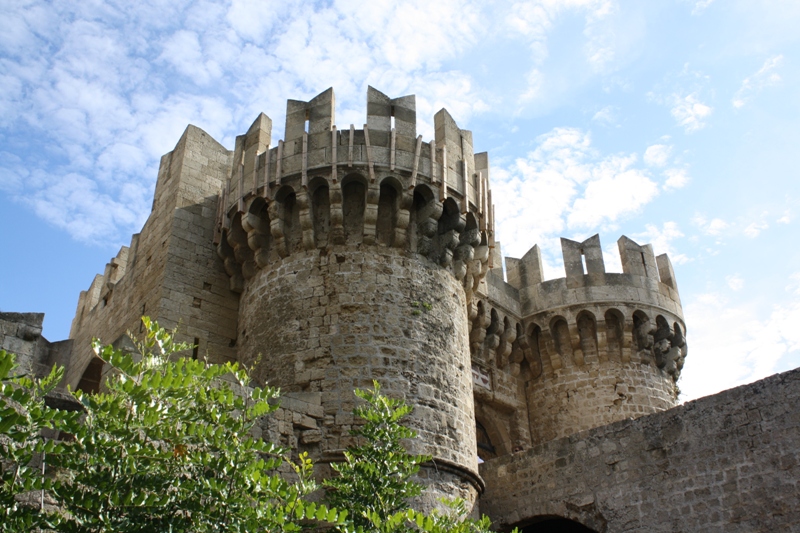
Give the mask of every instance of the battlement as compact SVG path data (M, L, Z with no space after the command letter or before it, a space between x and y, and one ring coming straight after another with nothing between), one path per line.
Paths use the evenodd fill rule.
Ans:
M284 136L277 146L270 146L272 120L262 112L245 135L237 136L229 182L222 193L225 198L224 211L231 219L237 210L242 211L246 200L259 196L268 200L274 198L283 185L306 189L315 178L324 177L331 184L336 184L359 167L366 167L368 180L372 183L380 180L387 171L406 178L404 185L412 190L419 182L427 184L436 190L440 201L453 196L463 213L476 212L481 222L481 228L485 230L492 217L491 197L489 193L489 162L487 152L474 154L472 144L472 132L459 128L450 114L443 108L434 116L435 138L426 142L416 132L416 104L414 95L391 98L369 86L367 96L367 121L360 129L351 123L349 129L339 130L335 124L335 98L333 89L328 89L308 102L288 100Z
M609 302L624 302L652 306L664 309L677 316L682 316L682 310L673 268L666 253L656 257L650 244L641 245L625 236L620 237L618 244L623 273L608 273L605 269L599 235L595 235L582 242L561 238L561 244L566 277L544 281L540 248L536 245L520 259L506 257L507 282L519 290L523 316L565 306Z
M435 139L426 143L416 133L416 107L414 95L391 98L370 87L367 94L367 121L361 129L338 130L334 123L335 99L331 88L309 101L289 100L287 106L285 137L276 147L270 147L272 121L262 113L245 134L237 137L230 177L221 192L214 239L235 293L244 290L245 280L252 278L257 271L292 254L339 245L363 244L401 248L427 257L436 264L451 269L456 278L463 283L469 300L491 265L494 242L494 211L491 202L488 154L473 154L471 132L461 129L444 108L435 115Z

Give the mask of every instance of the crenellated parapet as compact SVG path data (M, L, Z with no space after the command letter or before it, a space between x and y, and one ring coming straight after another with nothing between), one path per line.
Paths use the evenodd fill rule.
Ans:
M230 178L220 194L215 241L231 281L231 289L239 293L254 272L297 252L347 245L394 247L424 256L449 271L463 284L469 300L490 267L490 250L494 245L494 224L489 185L489 166L487 153L473 154L471 131L461 130L444 108L434 116L435 138L426 142L416 131L416 108L414 95L392 99L370 87L367 96L367 122L360 128L338 129L334 122L335 100L332 88L308 102L290 100L287 104L285 138L270 147L272 121L262 113L245 134L237 137Z
M677 380L686 354L685 329L680 300L671 263L667 255L655 256L651 245L640 245L623 235L618 242L623 273L606 273L599 236L595 235L581 243L561 238L566 277L547 281L542 280L541 252L535 245L522 259L506 258L509 284L519 289L522 316L541 330L549 354L545 366L555 370L564 366L565 357L582 366L587 360L617 358L623 361L635 359L654 364Z
M522 259L506 258L507 282L518 291L522 331L516 335L523 358L533 442L539 442L620 419L662 410L675 404L677 395L675 385L687 354L686 330L673 269L667 255L655 256L651 245L641 245L623 235L618 242L623 273L606 273L599 235L580 242L561 238L565 277L544 281L540 249L535 245Z

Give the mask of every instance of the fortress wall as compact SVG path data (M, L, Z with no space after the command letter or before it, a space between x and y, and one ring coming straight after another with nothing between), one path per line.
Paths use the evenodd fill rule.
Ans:
M17 373L32 373L37 376L46 375L49 371L49 350L50 344L41 336L44 313L10 313L2 312L0 316L0 348L16 355Z
M575 520L601 533L702 531L712 533L750 533L780 531L800 531L800 407L800 370L794 370L641 418L618 422L535 446L530 450L481 464L481 473L488 487L481 500L481 509L501 528L529 523L537 517L560 516Z
M106 344L115 342L128 332L140 333L140 316L147 315L171 329L180 323L178 340L193 342L195 337L201 341L198 355L208 353L218 356L215 361L233 358L236 334L237 296L229 290L229 283L213 245L214 215L219 190L227 176L230 166L230 153L205 132L189 125L172 152L162 156L151 213L143 228L110 264L103 275L97 275L89 290L81 294L70 334L74 342L72 359L67 369L64 385L76 386L95 356L91 348L92 338L96 337Z

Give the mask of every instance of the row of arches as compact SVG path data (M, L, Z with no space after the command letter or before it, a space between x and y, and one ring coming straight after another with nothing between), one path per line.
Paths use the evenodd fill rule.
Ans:
M677 381L688 349L683 326L675 319L670 320L663 314L648 313L637 308L626 314L616 307L580 310L573 314L557 314L528 321L524 323L481 301L476 304L471 323L470 344L472 356L514 375L523 375L530 379L538 378L543 373L550 374L563 367L610 362L653 364Z
M231 288L240 293L245 280L253 276L257 270L294 253L305 250L322 249L337 245L370 245L401 248L426 257L442 267L449 268L471 293L488 270L489 247L486 232L480 230L478 216L473 212L462 213L457 202L452 197L440 202L429 185L419 184L412 190L404 188L397 176L385 175L372 183L362 174L350 173L338 184L331 184L324 176L310 179L307 188L286 184L278 189L271 200L260 197L250 198L242 211L233 214L228 227L223 227L218 251L231 278Z

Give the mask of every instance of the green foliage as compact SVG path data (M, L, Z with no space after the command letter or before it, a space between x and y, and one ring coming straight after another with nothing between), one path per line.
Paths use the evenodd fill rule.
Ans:
M379 383L373 382L374 390L356 390L354 394L366 402L354 408L354 415L364 420L364 424L352 429L351 434L359 438L362 444L349 447L345 454L345 462L330 465L339 475L323 483L328 489L326 499L333 507L348 511L346 522L335 527L340 532L375 532L386 533L423 531L429 533L480 533L489 531L490 521L486 517L476 520L468 519L464 501L459 499L441 502L446 506L447 512L435 510L428 514L410 508L409 499L421 494L423 486L411 479L419 470L421 464L431 459L430 456L409 454L400 441L416 437L416 432L400 423L413 409L402 400L389 398L380 393Z
M410 508L409 499L420 495L423 487L411 479L430 457L409 454L400 441L417 436L400 422L413 410L402 401L383 396L376 382L373 390L357 390L356 395L364 401L353 413L365 422L352 431L361 443L346 450L345 462L332 465L339 475L325 482L328 506L306 501L306 496L318 488L312 478L313 462L303 453L295 463L287 461L288 451L255 437L257 421L277 408L272 401L279 392L272 388L251 388L248 372L234 363L216 365L177 356L192 346L176 343L172 334L144 317L145 335L134 355L95 342L95 350L110 370L101 394L72 393L86 411L73 413L47 408L43 399L61 380L64 370L55 368L43 381L14 375L14 357L0 350L0 446L2 469L0 531L27 532L40 528L69 533L154 532L288 532L327 525L342 533L373 532L488 533L489 519L469 520L463 500L445 502L446 512L421 513ZM19 503L20 496L48 493L62 511L57 514ZM68 432L72 438L61 441L43 439L42 430ZM48 476L37 459L47 458ZM294 471L294 481L287 481L286 471Z
M372 525L390 520L397 513L408 509L408 499L421 494L422 486L410 479L430 457L409 454L401 444L401 439L413 438L417 433L399 423L401 419L411 412L412 408L400 400L389 398L381 394L379 385L375 381L373 390L356 390L355 394L368 403L357 406L353 414L366 422L352 430L352 434L362 439L363 444L351 447L345 452L345 462L331 464L332 468L340 475L324 482L328 489L327 500L334 508L349 510L349 521L353 527L369 530Z
M20 502L20 496L41 501L42 492L52 488L54 480L46 478L40 465L32 466L34 459L41 464L49 455L63 453L65 445L56 441L43 439L41 433L45 429L56 430L75 426L80 415L47 407L44 402L45 395L54 389L63 376L63 369L54 367L48 376L41 380L15 374L18 369L13 355L0 349L0 531L32 531L37 528L51 527L57 523L58 517L42 510L41 506L25 505Z
M56 456L53 461L60 469L60 480L51 491L67 513L58 531L82 533L96 532L209 531L241 532L248 531L297 531L308 517L338 523L340 516L324 507L306 503L302 497L317 487L310 479L311 463L304 455L293 467L300 481L292 484L276 473L287 451L252 435L258 419L278 408L268 402L279 394L274 388L251 388L248 372L234 363L215 365L173 355L192 347L175 342L171 333L144 317L145 335L135 356L95 342L96 353L113 369L101 394L73 393L86 409L86 418L74 431L74 438L66 452Z

